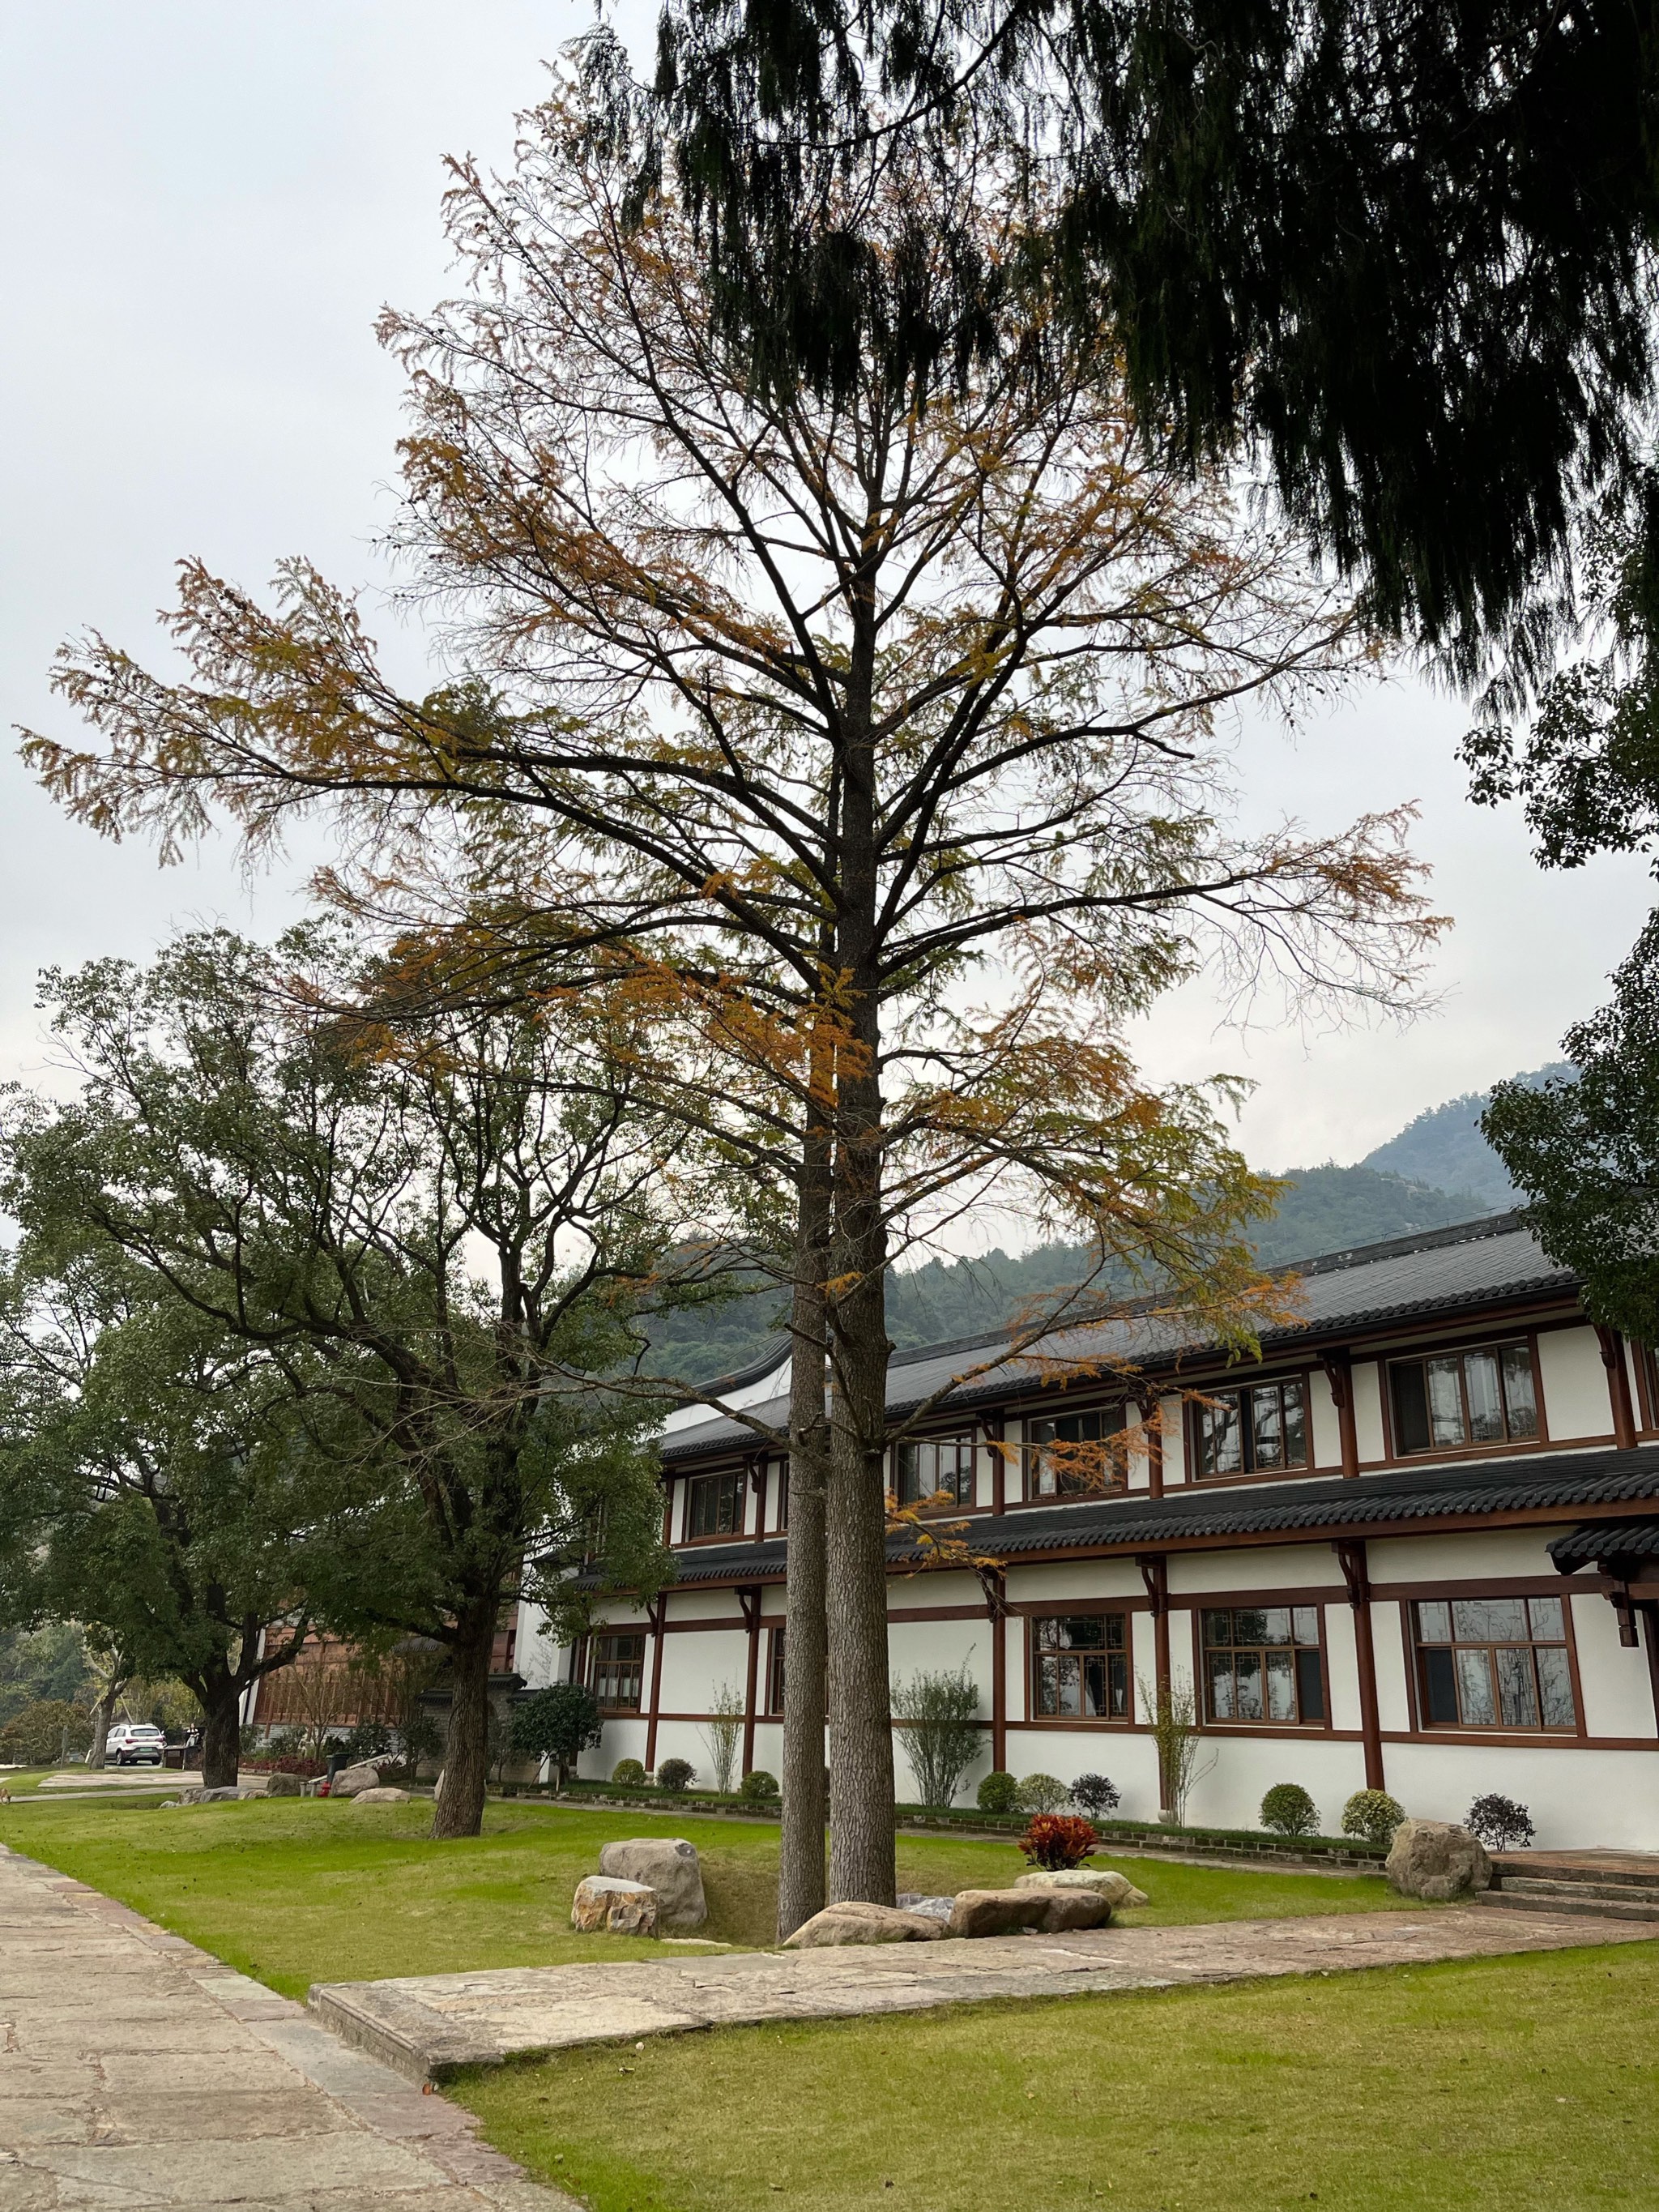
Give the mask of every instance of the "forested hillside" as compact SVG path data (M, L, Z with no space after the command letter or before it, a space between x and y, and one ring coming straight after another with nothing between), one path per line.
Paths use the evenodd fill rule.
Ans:
M1502 1164L1480 1132L1478 1122L1491 1092L1468 1093L1419 1115L1401 1132L1366 1156L1360 1166L1444 1190L1472 1193L1494 1210L1515 1203L1515 1192ZM1571 1076L1568 1063L1558 1063L1511 1079L1527 1086L1539 1086L1550 1079Z

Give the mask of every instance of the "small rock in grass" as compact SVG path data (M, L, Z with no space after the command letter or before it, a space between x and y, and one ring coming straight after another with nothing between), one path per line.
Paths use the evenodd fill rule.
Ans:
M1036 1890L1015 1888L998 1890L966 1890L956 1895L947 1931L957 1937L1000 1936L1028 1928L1041 1928L1045 1923L1050 1903L1049 1894Z
M656 1894L659 1920L664 1927L683 1931L702 1926L708 1917L696 1849L686 1839L655 1838L619 1840L603 1845L599 1856L601 1874L650 1887Z
M1074 1891L1037 1891L1031 1893L1046 1898L1047 1908L1040 1926L1042 1933L1051 1935L1092 1929L1109 1923L1112 1909L1108 1900L1095 1892Z
M295 1773L276 1771L269 1775L265 1793L269 1797L298 1797L302 1795L302 1778Z
M1109 1869L1096 1869L1081 1867L1065 1869L1034 1869L1018 1876L1016 1887L1081 1891L1100 1895L1115 1910L1144 1906L1151 1900L1121 1874Z
M372 1761L363 1761L343 1768L336 1775L330 1790L330 1796L336 1797L350 1797L380 1787L379 1766Z
M374 1788L356 1792L353 1802L358 1804L383 1804L410 1802L410 1792L401 1788L393 1786L378 1786Z
M946 1931L944 1921L932 1916L869 1903L848 1901L831 1905L808 1920L787 1940L783 1948L799 1948L939 1940Z
M571 1911L571 1926L580 1932L606 1932L641 1936L656 1936L659 1913L657 1894L648 1887L604 1875L586 1877L574 1892Z
M1394 1834L1384 1869L1389 1882L1400 1893L1427 1901L1444 1902L1488 1888L1492 1879L1492 1863L1483 1845L1468 1830L1454 1823L1409 1818L1402 1821Z

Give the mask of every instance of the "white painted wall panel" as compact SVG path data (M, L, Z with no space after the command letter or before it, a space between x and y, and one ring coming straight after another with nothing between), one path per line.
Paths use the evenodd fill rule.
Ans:
M1542 1331L1538 1337L1539 1378L1550 1438L1557 1443L1572 1438L1610 1437L1613 1425L1607 1378L1593 1328L1588 1327Z
M1314 1468L1340 1468L1341 1459L1340 1418L1331 1394L1329 1383L1322 1369L1316 1367L1309 1376L1308 1386Z
M1522 1749L1461 1744L1385 1746L1388 1787L1412 1815L1460 1821L1475 1796L1498 1792L1527 1805L1535 1825L1537 1848L1613 1847L1659 1850L1659 1753L1601 1752L1552 1746Z
M1587 1593L1571 1601L1583 1708L1583 1720L1591 1735L1659 1740L1647 1653L1640 1642L1634 1650L1620 1646L1614 1609L1603 1595Z
M1341 1808L1348 1796L1364 1785L1363 1747L1356 1742L1335 1741L1311 1732L1293 1737L1206 1737L1200 1759L1200 1773L1188 1803L1188 1818L1195 1824L1241 1828L1258 1828L1260 1803L1268 1787L1282 1782L1297 1783L1307 1790L1319 1808L1321 1832L1340 1834Z
M1376 1361L1355 1362L1352 1372L1358 1455L1362 1465L1378 1461L1384 1456L1385 1445L1382 1407L1382 1387L1379 1364Z

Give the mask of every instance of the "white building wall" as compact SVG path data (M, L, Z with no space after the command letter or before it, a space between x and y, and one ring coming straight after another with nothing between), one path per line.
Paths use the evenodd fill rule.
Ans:
M1593 1327L1540 1331L1537 1340L1539 1379L1549 1437L1555 1443L1572 1438L1610 1437L1613 1423L1607 1376Z
M1313 1462L1315 1469L1341 1467L1340 1417L1332 1395L1328 1378L1316 1367L1309 1377L1308 1390Z
M1357 1452L1362 1466L1382 1460L1385 1451L1380 1364L1376 1360L1354 1362L1350 1377L1353 1399Z

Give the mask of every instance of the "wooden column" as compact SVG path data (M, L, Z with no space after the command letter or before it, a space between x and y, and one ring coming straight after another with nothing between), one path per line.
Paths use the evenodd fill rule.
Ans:
M1000 1413L984 1417L981 1424L990 1451L993 1477L991 1511L999 1516L1006 1510L1006 1465L1003 1448L1006 1429L1005 1417Z
M1656 1718L1656 1725L1659 1727L1659 1603L1643 1601L1640 1607Z
M654 1772L659 1723L666 1601L664 1595L647 1606L647 1616L653 1637L652 1674L648 1710L645 1764L647 1772Z
M744 1778L753 1770L761 1615L761 1592L759 1587L737 1592L747 1629L748 1644L742 1768Z
M1155 1693L1161 1703L1168 1700L1173 1689L1170 1640L1167 1562L1164 1555L1140 1555L1136 1560L1146 1593L1154 1631ZM1160 1817L1171 1814L1168 1778L1160 1759L1158 1783Z
M1615 1449L1633 1449L1636 1441L1636 1425L1623 1336L1616 1328L1603 1324L1595 1325L1602 1360L1607 1374L1610 1406Z
M1376 1687L1376 1667L1365 1542L1362 1540L1339 1540L1334 1546L1347 1586L1353 1617L1366 1789L1381 1790L1386 1788Z
M1006 1572L1000 1566L983 1565L978 1568L992 1634L992 1767L1000 1772L1006 1768L1006 1628L1007 1614Z
M673 1479L671 1475L664 1475L663 1480L665 1493L663 1540L665 1547L672 1547L674 1493Z
M1359 1467L1352 1389L1352 1364L1349 1353L1344 1349L1322 1355L1322 1364L1339 1417L1340 1465L1344 1478L1358 1476Z
M1138 1398L1137 1403L1145 1436L1147 1463L1149 1496L1155 1498L1164 1496L1164 1443L1161 1423L1161 1401L1155 1393Z

